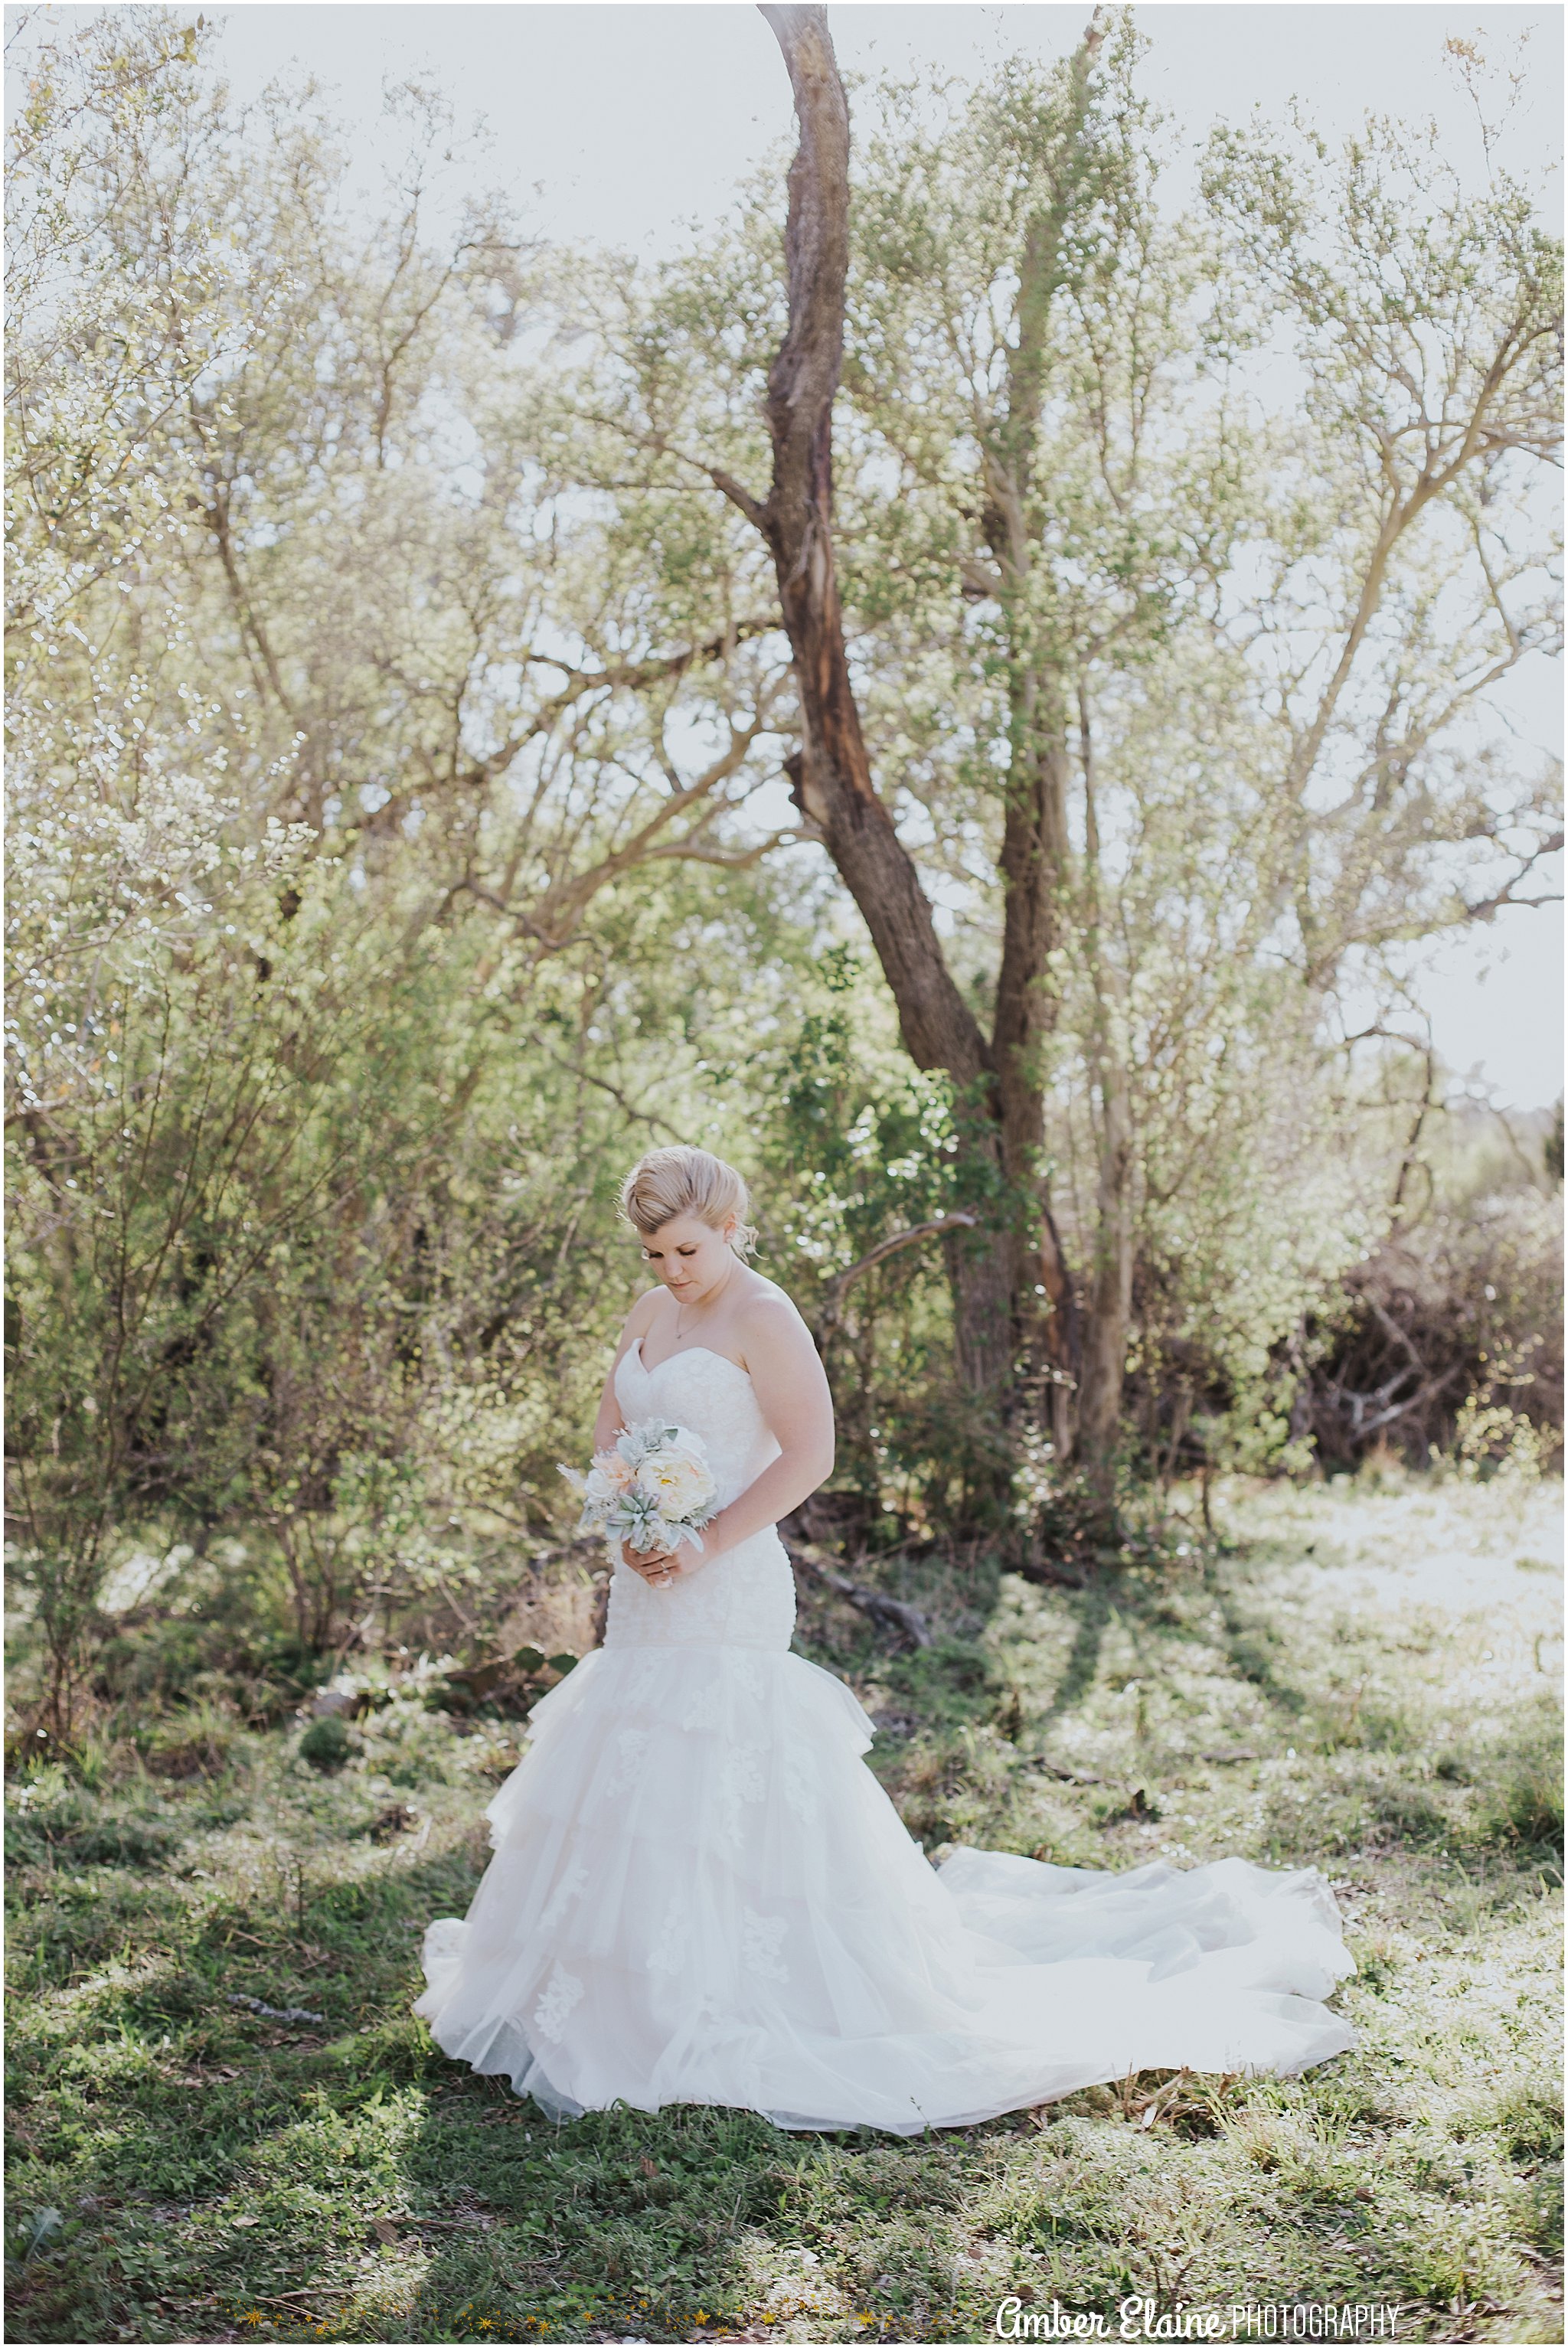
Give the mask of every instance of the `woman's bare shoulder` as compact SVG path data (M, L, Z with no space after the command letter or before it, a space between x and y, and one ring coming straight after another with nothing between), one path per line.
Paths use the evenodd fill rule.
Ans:
M661 1283L655 1283L636 1298L623 1325L622 1337L628 1342L648 1333L653 1325L659 1300L665 1292Z
M793 1301L782 1288L764 1275L754 1272L755 1286L749 1287L738 1304L738 1323L744 1337L760 1344L786 1336L802 1336L810 1343L813 1343L809 1326Z

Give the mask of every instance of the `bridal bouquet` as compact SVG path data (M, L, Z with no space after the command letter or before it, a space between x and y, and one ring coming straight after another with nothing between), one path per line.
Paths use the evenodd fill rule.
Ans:
M596 1453L587 1475L562 1465L561 1471L583 1500L578 1533L598 1533L636 1550L677 1550L683 1542L699 1548L698 1534L717 1512L717 1487L700 1438L689 1430L662 1419L651 1419L624 1430L611 1448Z

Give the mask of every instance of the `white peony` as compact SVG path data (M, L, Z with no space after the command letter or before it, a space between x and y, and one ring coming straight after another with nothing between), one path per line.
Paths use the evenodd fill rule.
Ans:
M676 1519L689 1518L704 1509L716 1494L716 1481L702 1457L682 1446L665 1446L643 1462L637 1472L637 1484L666 1516Z

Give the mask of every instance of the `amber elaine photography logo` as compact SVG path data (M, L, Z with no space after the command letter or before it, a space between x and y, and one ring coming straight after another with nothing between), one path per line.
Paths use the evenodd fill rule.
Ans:
M1193 2306L1181 2301L1167 2308L1153 2300L1135 2296L1122 2299L1114 2313L1068 2309L1054 2298L1047 2306L1027 2306L1016 2295L1001 2300L993 2323L996 2338L1008 2341L1243 2342L1365 2342L1398 2340L1401 2308L1398 2303L1250 2302Z

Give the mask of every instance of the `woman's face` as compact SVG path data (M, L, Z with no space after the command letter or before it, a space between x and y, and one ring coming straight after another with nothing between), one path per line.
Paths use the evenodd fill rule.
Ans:
M727 1233L735 1228L733 1217L722 1230L716 1230L694 1215L685 1214L673 1218L643 1241L643 1254L647 1265L680 1304L698 1303L722 1287L737 1262L727 1243Z

